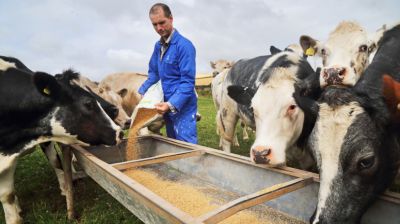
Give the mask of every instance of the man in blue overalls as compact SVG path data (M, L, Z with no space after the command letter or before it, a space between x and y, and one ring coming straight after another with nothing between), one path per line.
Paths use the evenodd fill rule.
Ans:
M176 139L192 143L197 144L196 116L197 108L197 99L194 88L195 82L195 48L191 42L180 34L177 30L173 28L173 18L170 10L168 6L161 3L157 3L151 7L149 14L150 19L155 30L161 36L160 40L156 42L152 56L149 63L148 78L137 91L142 95L147 91L150 86L161 80L162 87L164 94L164 102L155 105L158 112L163 115L166 123L167 136Z

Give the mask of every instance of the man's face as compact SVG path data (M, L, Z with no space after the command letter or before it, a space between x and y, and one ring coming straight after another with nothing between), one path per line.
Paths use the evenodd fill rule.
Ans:
M155 11L155 13L150 13L150 19L155 30L162 38L167 39L170 35L173 29L173 20L172 16L166 18L162 9L159 9Z

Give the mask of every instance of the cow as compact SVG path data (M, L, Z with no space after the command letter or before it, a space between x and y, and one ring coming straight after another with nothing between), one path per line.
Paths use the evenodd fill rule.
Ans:
M213 79L211 83L211 90L213 102L217 112L216 118L217 124L219 116L218 113L220 105L222 89L222 83L224 80L227 74L234 63L226 60L221 59L214 61L210 61L211 68L213 68ZM236 133L234 134L233 143L232 141L233 146L239 147L240 146ZM248 139L248 134L245 127L243 125L243 139ZM220 130L219 132L218 124L216 127L216 131L217 135L220 135ZM219 148L220 147L221 149L222 145L222 138L220 138Z
M300 43L305 55L316 56L321 57L323 66L320 72L320 84L322 88L328 85L337 84L353 86L357 81L369 63L369 56L375 53L377 45L377 41L383 32L383 30L380 30L372 35L369 35L358 23L350 21L343 21L330 33L326 42L322 43L309 36L305 35L300 37Z
M222 59L221 59L214 61L210 61L210 65L213 70L212 75L213 73L213 77L217 76L219 73L226 69L228 69L232 67L234 63L233 61L229 61Z
M139 95L138 90L142 83L147 79L147 75L139 73L127 72L121 73L116 73L108 75L100 81L99 86L100 89L105 89L107 88L117 93L120 97L119 101L121 102L123 108L129 117L131 116L135 108L138 104L141 98L140 93ZM160 129L164 126L164 121L162 119L152 122L148 127L149 130L154 133L160 134ZM196 117L197 121L201 120L201 115L197 112Z
M317 207L314 214L311 218L311 223L360 223L364 213L380 193L384 191L393 180L400 165L400 128L392 119L390 109L384 99L384 74L389 75L392 79L400 80L400 24L384 32L383 36L378 43L378 49L371 63L362 75L359 81L352 87L337 85L329 86L322 92L320 97L317 101L294 94L296 102L306 113L315 118L316 122L308 138L307 144L316 159L320 177L320 184Z
M95 145L99 144L114 145L118 143L122 136L121 128L112 121L92 95L71 83L57 80L55 77L43 72L29 72L10 66L2 66L10 62L0 61L0 165L0 199L2 203L6 220L6 223L22 223L18 201L14 191L14 174L18 158L32 151L33 146L44 142L55 141L67 144Z
M316 74L307 62L297 54L289 51L284 51L273 55L261 56L250 59L244 59L236 62L227 75L222 85L223 89L219 114L218 124L222 134L223 149L229 152L232 138L238 118L242 119L245 124L256 130L256 138L250 150L250 154L251 160L257 163L268 163L272 165L281 165L286 163L286 151L290 153L301 151L293 148L297 145L301 146L303 141L302 136L302 132L308 130L308 120L297 106L292 95L297 85L302 86L315 86L317 92L319 87ZM303 151L307 162L304 163L304 169L312 166L312 159L306 151ZM314 92L309 91L303 93L311 96Z
M109 89L115 92L119 95L119 98L117 99L128 116L131 116L135 108L138 104L141 98L140 93L139 95L138 90L142 83L147 79L147 75L139 73L127 72L121 73L116 73L108 75L100 81L99 86L100 89ZM160 130L164 124L163 120L156 120L149 125L148 128L151 132L155 133L160 134Z

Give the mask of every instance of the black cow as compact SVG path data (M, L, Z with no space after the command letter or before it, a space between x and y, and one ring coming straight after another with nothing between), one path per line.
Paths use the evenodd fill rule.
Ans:
M10 62L0 59L1 68L0 75L0 197L5 213L6 223L21 223L20 210L14 190L14 175L17 159L22 155L30 152L34 145L50 141L55 141L70 144L76 143L86 145L104 144L109 145L114 145L118 143L122 132L106 114L92 95L67 81L57 80L51 75L41 72L32 72L15 68L17 66L2 66Z
M400 80L400 24L384 33L378 44L379 48L373 60L354 87L330 86L322 93L320 98L317 102L303 97L295 96L297 102L302 109L316 117L316 123L308 140L308 144L317 160L318 167L320 174L320 184L318 205L310 222L315 223L359 223L364 213L380 193L384 191L393 180L398 170L400 157L399 134L400 129L391 119L390 113L383 97L383 75L387 74L396 80Z

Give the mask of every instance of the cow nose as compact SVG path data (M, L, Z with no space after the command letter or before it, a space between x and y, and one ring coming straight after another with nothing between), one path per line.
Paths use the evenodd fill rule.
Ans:
M266 147L261 146L257 146L251 150L251 152L253 155L253 159L255 163L260 164L265 164L269 163L268 155L271 153L271 149Z
M213 73L213 77L217 76L219 73L220 72L214 71Z
M323 78L328 85L338 85L343 84L343 81L345 77L346 69L343 67L336 67L334 68L325 68L323 71Z
M124 125L124 129L129 129L130 128L131 120L132 119L127 119Z
M118 138L119 136L119 140L122 140L124 137L124 132L122 131L120 131Z

